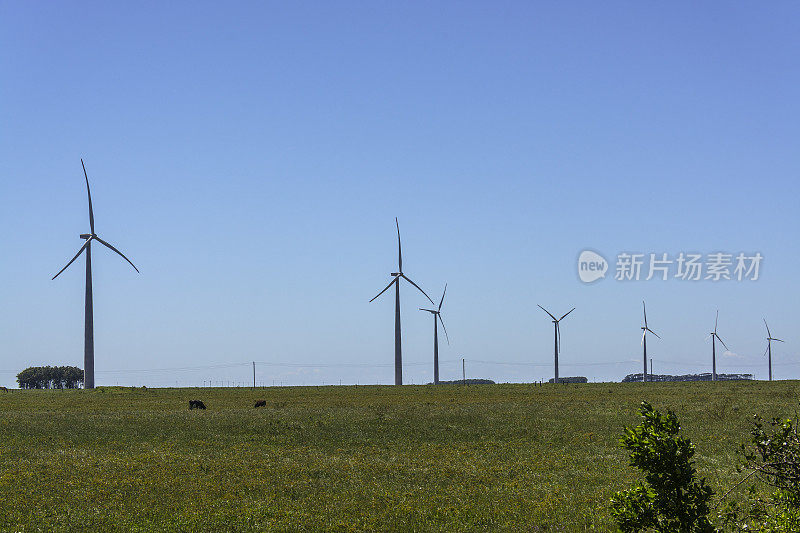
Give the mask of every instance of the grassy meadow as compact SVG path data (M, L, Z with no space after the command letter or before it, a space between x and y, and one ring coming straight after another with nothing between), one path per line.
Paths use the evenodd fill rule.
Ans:
M718 492L724 492L741 478L735 471L737 445L746 439L753 413L768 417L793 415L800 398L800 381L773 382L541 385L295 387L258 389L156 389L102 388L91 391L14 391L0 394L0 531L246 531L269 530L292 531L452 531L479 530L572 531L613 529L607 503L614 492L628 487L638 475L617 443L624 425L638 424L638 402L648 400L658 409L672 408L681 420L684 433L696 444L698 470ZM203 399L209 410L188 411L189 399ZM255 399L267 400L267 408L253 409Z

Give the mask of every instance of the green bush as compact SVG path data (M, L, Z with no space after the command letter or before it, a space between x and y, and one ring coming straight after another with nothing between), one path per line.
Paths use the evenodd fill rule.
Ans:
M790 419L773 418L766 428L760 416L755 416L749 444L741 444L741 453L745 462L744 469L750 472L743 481L753 477L774 488L770 501L756 500L748 514L756 521L750 524L738 523L740 529L745 530L752 528L765 533L800 532L800 439L796 422Z
M620 529L625 532L652 530L659 532L711 532L715 531L708 518L710 500L714 492L706 484L704 479L697 479L692 460L694 447L688 438L678 436L680 426L676 415L670 410L664 416L646 402L642 402L640 410L643 422L634 428L625 427L625 436L619 441L630 453L630 464L640 469L645 474L645 482L625 491L618 492L612 499L611 512Z

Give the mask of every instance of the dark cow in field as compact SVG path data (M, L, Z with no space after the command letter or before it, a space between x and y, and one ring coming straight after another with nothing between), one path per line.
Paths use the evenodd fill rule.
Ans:
M197 408L195 409L200 409L205 410L206 408L205 404L200 400L190 400L189 403L189 409L191 410Z
M266 407L266 401L264 400L259 400L255 402L254 408L262 407Z
M0 387L0 391L6 392L10 392L9 391L6 387Z

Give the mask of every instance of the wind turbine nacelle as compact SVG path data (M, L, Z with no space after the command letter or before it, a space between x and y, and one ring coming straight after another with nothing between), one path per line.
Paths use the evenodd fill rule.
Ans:
M394 273L390 273L390 276L395 277L400 275L400 273L396 272L392 272Z
M81 233L80 238L86 240L92 237L92 235L90 234L82 234Z

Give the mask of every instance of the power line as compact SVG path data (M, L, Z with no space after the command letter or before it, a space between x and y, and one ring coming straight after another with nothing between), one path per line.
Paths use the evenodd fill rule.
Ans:
M251 363L228 363L224 364L218 364L198 366L186 367L155 368L145 369L132 369L110 370L106 370L96 371L96 373L138 373L161 372L199 371L212 369L231 368L249 365Z
M483 364L506 365L528 366L539 367L549 367L553 366L553 363L537 363L505 361L487 361L483 360L465 359L469 362ZM606 365L629 364L636 364L637 361L630 360L626 361L604 362L582 363L559 363L560 366L597 366Z
M345 368L354 367L352 368L364 367L369 368L394 367L394 364L370 363L299 363L277 362L272 362L256 361L257 364L261 365L277 367L289 367L312 368ZM404 362L402 366L414 366L429 365L433 362Z
M95 373L108 374L176 372L189 372L250 366L255 362L235 362L177 367L99 370ZM265 361L255 361L256 364L271 367L302 368L390 368L395 366L391 363L308 363ZM464 358L471 363L487 365L534 367L549 368L553 363L539 363L520 361L494 361ZM638 360L590 362L561 363L562 366L575 367L585 367L638 364ZM712 366L708 363L680 361L659 359L659 364L674 367L704 368ZM727 361L723 361L724 367L761 368L764 364L741 364ZM405 362L403 367L422 366L432 365L431 361L424 362ZM773 366L795 366L800 365L800 360L791 362L776 362ZM440 364L455 364L462 363L462 359L440 360ZM18 374L20 370L0 370L0 374Z

